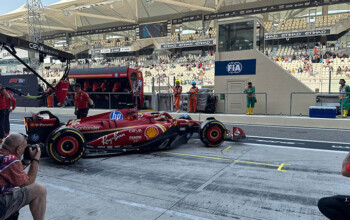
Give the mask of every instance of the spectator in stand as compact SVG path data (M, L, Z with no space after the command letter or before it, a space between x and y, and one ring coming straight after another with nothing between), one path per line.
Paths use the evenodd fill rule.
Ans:
M1 83L0 85L0 144L2 144L2 141L4 137L4 129L5 119L6 103L6 99L9 99L10 97L6 91L3 87Z
M189 112L192 113L196 113L197 104L198 88L196 87L196 83L194 80L192 83L192 87L189 91L190 96L189 101Z
M174 96L174 105L176 109L177 112L180 112L180 102L182 90L182 86L180 86L180 81L178 80L176 80L176 85L173 90Z
M16 100L10 91L6 91L10 98L8 99L6 99L5 119L4 126L4 136L7 137L9 135L10 131L10 123L9 118L10 114L16 107ZM11 107L12 105L12 109Z
M338 66L336 74L337 75L341 74L341 68L342 67Z
M77 84L74 85L74 89L76 93L74 97L75 111L76 116L77 114L77 119L81 119L82 118L87 117L89 109L88 107L88 103L93 106L94 104L94 103L90 98L88 94L81 89L81 85L77 83Z

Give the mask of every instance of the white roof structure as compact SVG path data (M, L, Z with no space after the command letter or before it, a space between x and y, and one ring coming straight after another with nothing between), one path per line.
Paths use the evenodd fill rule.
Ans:
M43 35L52 34L59 32L68 32L81 31L90 29L150 22L180 18L184 16L199 14L207 14L225 11L241 9L253 7L264 6L287 3L292 2L289 0L198 0L62 0L43 8L41 12L42 18L42 29ZM0 16L0 31L6 34L16 36L26 36L28 31L27 7L24 5L18 9L6 14ZM303 1L303 0L292 1L294 2Z

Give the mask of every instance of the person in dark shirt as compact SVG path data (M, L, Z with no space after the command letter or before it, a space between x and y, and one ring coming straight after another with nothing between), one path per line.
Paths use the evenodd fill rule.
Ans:
M87 117L89 108L88 107L88 102L90 105L94 105L93 101L90 98L88 94L81 89L81 85L77 83L77 84L74 85L74 88L76 93L74 97L75 108L75 112L77 116L77 119L81 119L82 118Z

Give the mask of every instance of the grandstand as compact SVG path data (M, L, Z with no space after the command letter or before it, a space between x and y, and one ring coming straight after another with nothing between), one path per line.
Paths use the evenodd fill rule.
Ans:
M86 2L63 0L45 7L42 12L44 18L42 27L44 43L54 47L74 54L77 58L72 64L72 68L76 68L129 65L144 72L146 84L145 89L151 91L153 77L155 85L172 87L175 78L181 80L185 85L194 80L201 86L214 86L215 52L217 33L216 21L228 19L237 19L231 15L219 16L220 13L230 11L237 6L237 2L221 1L216 6L214 1L195 1L187 0L181 3L170 0L160 1L141 1L137 5L135 1L103 1L97 0ZM350 6L346 4L338 4L309 6L304 9L299 8L261 13L255 13L246 16L254 16L263 21L265 28L266 48L262 52L278 63L282 68L307 85L314 91L329 92L329 73L335 82L340 78L346 78L350 76L348 55L350 44L349 26L350 22ZM16 10L0 16L0 21L4 22L0 28L5 33L13 36L26 37L27 14L26 8L22 6ZM142 39L139 34L142 27L137 24L149 24L168 21L167 32L161 36L149 39ZM57 61L47 58L46 63L41 66L40 73L50 81L57 80L62 73L64 67ZM26 74L24 67L8 60L0 62L1 72L9 72L19 74ZM253 1L254 6L247 4L246 7L269 6L257 1ZM337 91L337 85L332 82L332 91ZM313 61L313 56L322 57L317 62ZM243 17L247 11L236 11ZM205 42L198 46L195 42Z

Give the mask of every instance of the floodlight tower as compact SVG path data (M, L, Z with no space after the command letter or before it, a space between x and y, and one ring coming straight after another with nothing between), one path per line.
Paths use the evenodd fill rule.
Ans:
M42 43L41 28L41 16L40 11L43 7L41 0L27 0L28 14L28 33L29 41L37 43ZM38 69L40 65L39 60L39 54L30 52L29 55L31 66L36 70Z

